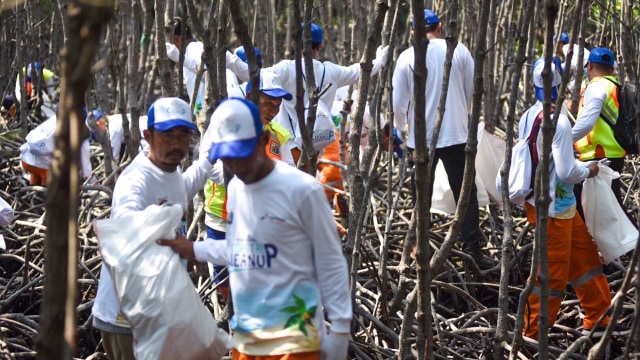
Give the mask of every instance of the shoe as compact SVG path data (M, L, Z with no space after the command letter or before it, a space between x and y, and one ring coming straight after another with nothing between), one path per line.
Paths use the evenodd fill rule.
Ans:
M491 259L486 256L480 251L470 251L472 252L468 252L468 253L473 259L481 270L486 270L494 267L496 263L495 261Z
M615 324L613 329L612 336L623 336L629 334L631 330L627 327L623 326L619 324ZM601 337L604 335L607 325L601 326L596 328L590 336L596 338ZM589 336L591 329L583 329L582 335Z
M482 255L478 256L474 256L474 259L476 263L481 270L485 270L493 268L496 264L497 263L493 260L488 258Z

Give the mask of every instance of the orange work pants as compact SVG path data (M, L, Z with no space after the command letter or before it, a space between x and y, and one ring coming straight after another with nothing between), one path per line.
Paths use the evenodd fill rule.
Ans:
M29 165L23 161L21 161L22 166L24 170L30 173L30 185L46 186L47 180L48 169L44 169Z
M278 355L265 355L261 356L249 355L239 352L235 347L232 352L232 360L320 360L320 351L312 352L307 352L297 353Z
M583 324L584 329L591 329L602 315L607 311L611 303L611 296L608 282L602 271L601 261L596 246L588 232L585 224L581 217L576 213L572 219L564 219L548 218L547 249L549 273L549 321L551 327L555 322L567 284L571 284L585 313ZM538 339L538 326L540 306L539 287L539 281L536 276L536 287L528 299L528 305L525 310L525 325L522 334L533 339ZM535 208L526 202L527 218L530 223L536 225ZM603 326L609 323L609 319L608 315L599 325Z

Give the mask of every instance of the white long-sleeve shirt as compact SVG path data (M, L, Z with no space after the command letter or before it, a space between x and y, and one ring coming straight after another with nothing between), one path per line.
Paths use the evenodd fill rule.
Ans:
M196 78L202 61L203 43L199 41L193 40L186 46L183 67L183 73L187 88L188 95L191 101L195 88ZM227 51L226 54L226 68L234 72L240 81L249 81L248 65L235 55ZM175 62L179 62L179 51L175 45L167 43L166 46L168 57ZM196 105L203 105L204 101L205 81L205 76L202 76L198 92L196 96Z
M183 173L179 168L173 172L163 171L150 161L146 153L141 152L123 172L118 179L114 189L112 203L111 218L121 218L143 210L151 205L158 205L167 202L181 205L186 213L189 200L203 187L211 166L207 158L198 160ZM100 330L113 331L113 326L128 326L126 320L121 316L119 303L111 276L106 267L102 266L100 274L100 281L92 311L94 317L112 327L103 328L104 324L94 323ZM187 223L183 220L176 231L186 236Z
M550 171L549 181L551 202L549 206L549 216L556 218L573 218L575 213L576 201L573 191L573 186L587 178L590 170L581 162L575 159L573 153L573 142L571 138L571 124L563 110L559 116L552 144L552 150L549 167ZM519 139L526 139L530 134L534 121L543 108L542 102L538 101L522 115L519 124ZM537 138L538 154L540 158L542 154L542 133L541 129ZM532 196L527 202L535 207L535 200Z
M236 177L229 183L228 190L226 242L208 240L193 245L197 260L219 261L226 256L229 268L230 285L235 315L231 322L234 333L234 345L239 351L252 355L264 355L319 350L319 333L324 331L323 306L332 324L331 329L337 332L348 332L352 313L346 262L324 191L316 179L280 161L276 161L276 166L270 174L256 183L245 184ZM291 326L289 321L296 315L310 319L304 324L305 332L299 325ZM226 251L213 247L226 243Z
M313 62L316 86L323 89L330 84L332 84L319 100L328 112L332 107L336 92L341 87L356 84L360 76L361 67L359 63L354 64L347 67L338 65L328 61L321 62L314 59ZM273 66L264 70L278 74L282 82L282 87L287 91L292 94L294 100L288 101L283 101L278 115L274 120L280 124L292 134L292 140L294 143L294 147L302 148L302 139L295 108L296 90L296 73L294 60L283 60ZM380 51L377 57L372 62L373 66L371 74L373 76L379 72L386 60L386 49ZM305 92L305 103L308 103L308 96ZM305 72L305 67L303 62L303 75Z
M584 93L583 106L579 113L579 115L572 129L572 137L574 143L587 135L592 131L600 115L604 103L608 96L607 89L598 82L592 82L587 87Z
M57 124L57 116L54 115L39 125L26 136L26 142L20 148L21 160L27 164L42 169L49 169L51 165L53 157L55 131ZM82 176L87 178L92 176L92 167L90 157L90 144L88 138L80 144L80 171ZM41 150L31 148L33 146ZM36 136L39 141L36 141Z
M116 163L119 163L121 150L124 143L124 134L122 114L108 115L108 126L110 139L110 143L113 157ZM142 134L144 129L147 129L147 115L143 115L139 117L139 130L141 137L141 149L148 150L148 145L144 139ZM126 113L126 117L131 121L131 115ZM128 124L131 128L131 122Z
M468 137L469 109L472 100L473 84L474 62L468 49L464 44L458 43L453 56L445 110L437 144L439 148L465 143ZM408 124L407 146L415 149L415 134L414 117L415 111L413 70L415 59L413 47L402 52L398 58L392 80L393 88L393 99L394 119L395 127L403 132ZM428 74L426 81L425 94L426 144L430 147L431 140L435 125L441 94L447 45L445 39L435 39L428 42L426 63Z

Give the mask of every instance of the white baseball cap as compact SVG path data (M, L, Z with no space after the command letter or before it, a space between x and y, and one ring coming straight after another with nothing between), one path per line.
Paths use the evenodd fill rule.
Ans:
M162 132L167 131L179 126L185 126L193 130L197 130L192 112L190 106L182 99L175 97L169 97L167 98L160 98L153 102L148 112L147 125L148 129L154 129Z
M237 98L230 98L222 101L212 114L209 127L215 130L211 134L211 145L208 158L212 163L221 158L247 158L252 154L257 145L259 138L263 131L263 126L258 107L252 102L245 99Z
M543 100L544 95L543 86L542 72L544 68L545 57L542 57L535 62L533 66L533 78L536 98L539 100ZM562 81L562 68L561 63L559 59L554 57L551 62L552 79L551 88L551 99L556 99L558 95L558 88Z
M286 100L292 100L292 95L283 88L279 75L269 71L261 71L259 90L269 96L279 98L283 98ZM251 82L247 82L246 93L250 92L252 88Z

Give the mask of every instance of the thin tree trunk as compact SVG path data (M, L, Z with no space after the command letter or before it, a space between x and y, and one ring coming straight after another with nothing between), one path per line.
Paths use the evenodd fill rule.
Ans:
M431 174L434 165L434 158L440 131L446 106L453 55L458 43L457 38L457 24L458 4L457 0L453 0L450 4L450 10L449 23L447 27L447 38L446 36L447 47L441 93L434 129L429 150L429 160L427 170L427 174ZM455 219L459 217L457 214L462 214L466 213L466 206L460 210L456 210L456 216L454 218L454 223L440 248L431 259L431 267L432 273L442 266L458 236L459 226L456 228ZM428 178L428 192L426 196L430 210L433 190L433 179ZM459 205L463 197L460 197L458 203Z
M77 323L76 304L78 299L76 279L77 243L77 220L79 201L79 158L81 138L86 136L81 100L91 81L90 67L98 47L101 33L112 14L112 1L86 1L80 2L73 1L68 6L70 36L66 47L61 55L63 76L61 86L61 103L56 132L56 151L60 156L54 157L51 169L47 195L45 221L47 226L45 272L46 274L40 325L40 331L36 340L37 358L42 360L49 359L70 359L75 355L77 343L76 336Z
M429 262L430 254L429 243L430 209L428 163L430 155L426 143L425 100L425 90L427 74L426 59L428 48L428 43L424 21L413 21L414 35L413 39L414 61L414 77L413 100L415 104L414 124L415 128L415 150L414 154L415 170L415 182L416 192L415 205L417 250L416 251L417 279L417 315L418 327L416 344L419 359L433 358L433 347L427 345L432 343L430 304L430 281ZM412 0L411 5L412 12L415 19L423 19L423 0ZM401 347L406 347L406 341L410 341L407 337L402 336Z
M171 68L171 61L167 56L165 42L166 44L166 31L164 23L163 24L164 16L159 15L165 13L165 0L155 0L155 7L156 19L155 23L156 27L155 37L156 53L156 62L161 84L161 93L163 97L172 96L176 94L173 85L173 78ZM185 33L184 28L187 24L183 21L182 25L183 29L183 33Z
M623 0L621 6L621 12L622 16L620 24L620 56L618 58L620 65L624 70L624 75L621 72L620 80L625 80L624 76L632 83L637 84L638 78L637 74L638 64L636 59L637 51L635 51L633 44L634 44L631 32L632 32L631 26L633 14L633 2L629 0Z
M509 109L506 120L506 142L504 162L500 170L502 191L504 229L502 249L501 273L499 286L498 307L498 316L496 334L496 350L497 358L503 358L501 343L508 340L509 289L510 265L514 255L513 228L512 208L509 199L508 180L515 135L514 129L516 105L523 66L526 61L526 53L527 43L535 40L527 38L529 26L534 14L535 0L527 0L523 13L520 19L519 32L521 36L517 38L518 46L517 54L515 58L510 93ZM521 335L516 324L516 336L521 339ZM522 317L516 320L522 323ZM518 352L514 347L513 352Z
M360 65L361 69L358 85L360 91L354 114L350 121L351 133L349 142L348 163L348 179L351 198L349 205L350 220L347 243L345 250L350 261L351 281L351 290L352 298L355 298L357 277L357 273L360 265L359 256L359 245L361 237L361 231L364 221L364 209L368 208L368 196L364 182L370 172L370 155L365 157L361 165L359 161L360 154L360 141L363 122L363 117L370 83L371 73L373 66L372 61L375 56L376 46L380 36L385 15L388 9L386 1L378 0L376 4L375 19L368 33L367 40ZM371 117L370 123L379 125L377 118ZM371 137L370 144L375 140Z
M548 359L548 335L550 320L548 315L549 279L547 248L547 235L548 207L550 203L549 188L549 167L551 147L555 130L555 125L550 116L552 103L550 98L552 78L551 67L551 59L554 53L553 42L554 25L558 10L558 4L556 0L545 0L546 23L545 30L545 68L542 73L543 84L544 88L543 112L544 116L541 127L542 131L542 154L536 174L535 194L536 200L536 221L535 240L538 244L536 248L539 260L539 270L537 274L532 274L529 281L534 282L538 279L540 292L539 323L539 336L538 341L540 348L540 359Z

